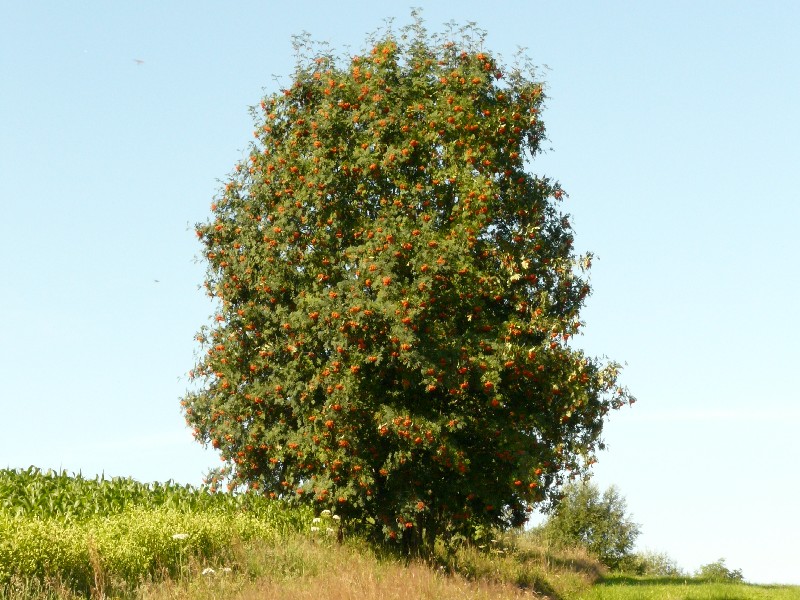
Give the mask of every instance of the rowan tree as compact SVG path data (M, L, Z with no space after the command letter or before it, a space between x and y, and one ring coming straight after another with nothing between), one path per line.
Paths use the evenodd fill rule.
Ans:
M276 497L334 510L345 519L393 539L430 543L440 533L522 524L533 505L552 501L568 476L582 473L594 460L605 416L631 399L617 384L618 365L587 357L571 343L582 324L579 312L590 290L585 271L592 257L575 255L569 218L558 209L565 195L557 182L528 170L544 139L543 86L524 66L506 68L483 47L483 34L472 27L444 37L428 34L419 20L399 33L383 32L360 54L342 60L301 38L296 68L286 89L267 95L253 111L257 129L248 157L235 167L197 232L208 265L205 287L219 310L197 336L203 350L192 374L198 385L182 400L187 421L200 441L218 449L225 466L213 474L213 485L246 486Z

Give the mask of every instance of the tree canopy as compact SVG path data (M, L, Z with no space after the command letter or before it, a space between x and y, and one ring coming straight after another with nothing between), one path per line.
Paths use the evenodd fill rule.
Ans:
M254 110L255 138L247 158L235 167L197 232L208 267L205 288L218 304L212 322L197 334L202 350L192 375L198 385L181 402L197 439L218 449L225 466L212 476L214 485L247 486L273 496L336 511L345 520L391 538L431 542L436 535L488 525L520 525L534 504L551 502L567 477L582 473L595 459L605 416L631 399L617 384L618 366L586 356L571 343L583 324L579 312L590 290L586 274L592 257L575 255L570 219L557 208L565 196L558 182L528 171L546 135L541 116L544 86L525 65L507 68L483 47L483 34L473 27L430 36L419 21L397 33L383 31L359 54L343 60L301 38L296 69L287 88L267 95Z

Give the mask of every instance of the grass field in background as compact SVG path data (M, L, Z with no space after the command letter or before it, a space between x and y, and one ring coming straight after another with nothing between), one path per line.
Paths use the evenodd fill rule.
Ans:
M762 600L800 600L800 586L756 585L736 583L708 582L689 577L661 578L627 576L622 574L613 574L578 596L579 600Z

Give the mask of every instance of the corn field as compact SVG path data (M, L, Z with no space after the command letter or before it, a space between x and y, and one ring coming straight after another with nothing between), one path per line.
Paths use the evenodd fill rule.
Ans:
M30 467L26 469L0 470L0 597L7 597L8 587L22 581L45 585L54 582L79 594L98 594L99 587L109 591L109 586L130 590L143 581L163 575L181 576L188 560L204 566L232 560L230 550L237 542L262 541L272 543L299 531L308 531L313 516L309 510L294 508L251 492L243 494L211 493L208 488L183 485L173 482L144 484L129 478L89 478Z
M146 509L169 508L187 512L204 512L210 510L263 512L275 508L275 503L255 494L238 494L211 493L207 487L196 487L189 485L181 485L171 481L164 483L142 483L130 478L106 478L101 476L91 479L63 472L45 471L33 466L26 469L0 469L0 513L22 517L55 518L67 521L81 520L99 515L109 516L133 507Z

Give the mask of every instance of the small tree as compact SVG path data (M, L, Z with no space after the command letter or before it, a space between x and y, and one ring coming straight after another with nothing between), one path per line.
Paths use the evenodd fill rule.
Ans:
M578 313L590 289L583 275L591 256L575 257L569 219L556 208L564 194L558 183L526 171L526 159L536 155L544 138L542 85L521 68L504 69L483 46L483 35L470 27L459 32L460 43L428 36L418 20L398 36L388 32L344 64L300 38L297 67L286 90L268 95L254 111L256 140L213 204L211 220L196 227L208 268L205 288L220 303L212 324L197 335L204 351L192 375L202 384L183 399L187 421L200 441L218 449L226 467L212 474L213 485L249 486L272 496L335 510L345 520L415 545L454 530L469 533L475 527L521 525L533 503L548 503L568 475L579 474L594 461L605 415L630 399L616 384L618 365L601 363L569 345L582 324Z
M636 538L640 532L639 525L633 522L626 513L626 502L617 489L613 485L601 494L599 488L590 482L571 483L563 488L563 495L554 512L542 527L542 532L547 539L559 544L580 544L585 546L592 552L608 567L614 569L620 568L626 558L630 557Z
M731 570L726 567L724 557L712 563L701 566L696 573L697 578L718 582L742 582L744 579L742 571L739 569Z

